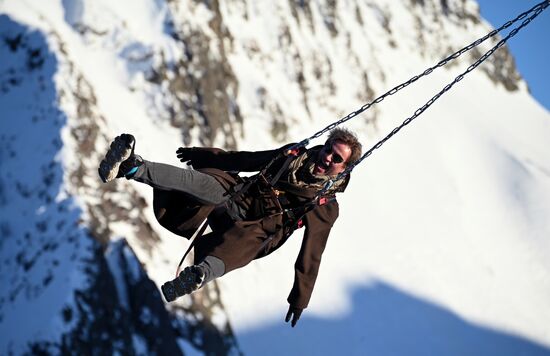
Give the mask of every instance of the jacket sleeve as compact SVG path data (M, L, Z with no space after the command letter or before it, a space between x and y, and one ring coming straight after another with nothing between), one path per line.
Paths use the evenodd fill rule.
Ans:
M272 150L260 151L253 152L249 151L227 151L217 148L209 148L195 147L191 148L191 163L194 169L211 168L216 168L225 171L235 171L250 172L259 171L265 167L279 152L290 145L284 147Z
M295 277L293 286L287 300L291 306L303 309L307 307L315 284L321 262L321 258L327 242L330 231L339 214L339 209L337 201L316 208L305 215L305 223L306 229L299 254L295 263Z

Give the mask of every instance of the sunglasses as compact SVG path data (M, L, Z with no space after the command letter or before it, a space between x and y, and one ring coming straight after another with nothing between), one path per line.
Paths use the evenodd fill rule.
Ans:
M332 162L336 164L339 164L344 162L344 160L339 154L335 152L332 146L333 145L325 145L324 148L325 153L328 154L332 155Z

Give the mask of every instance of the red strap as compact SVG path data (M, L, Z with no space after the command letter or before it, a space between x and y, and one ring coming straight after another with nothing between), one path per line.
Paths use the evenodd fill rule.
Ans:
M298 149L300 148L298 148L291 150L287 150L286 153L287 156L291 156L290 155L294 156L298 156L300 150Z

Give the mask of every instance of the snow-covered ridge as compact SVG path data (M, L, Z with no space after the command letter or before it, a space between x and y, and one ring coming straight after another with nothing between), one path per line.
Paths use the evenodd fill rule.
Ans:
M550 133L550 115L532 100L505 47L356 170L348 192L339 198L342 211L329 242L312 302L296 330L287 330L282 322L293 275L292 265L300 244L298 233L279 253L228 275L208 289L161 312L159 298L148 278L158 285L173 277L173 270L188 242L163 230L153 218L150 188L126 180L103 186L95 170L111 138L124 131L136 135L138 153L148 159L179 165L174 152L180 145L216 145L227 148L265 149L300 140L491 30L473 1L187 1L137 0L132 2L99 0L11 1L0 2L0 104L3 114L0 138L0 261L2 265L0 307L1 352L28 350L29 342L54 353L62 334L77 337L82 330L106 330L117 347L102 350L154 353L156 332L172 334L171 345L187 352L328 353L347 335L348 354L424 353L432 349L441 354L548 354L550 307L549 223L550 167L547 144ZM477 49L349 122L367 148L403 120L479 56ZM107 325L82 316L100 314L110 307L120 315ZM285 340L266 351L262 342L270 336ZM123 335L111 331L125 323L135 327ZM36 322L31 329L21 322L30 314ZM76 300L95 288L97 292L91 300ZM145 287L131 292L136 276ZM308 342L310 333L317 335L315 346ZM153 315L165 320L161 328ZM106 294L115 304L104 304Z

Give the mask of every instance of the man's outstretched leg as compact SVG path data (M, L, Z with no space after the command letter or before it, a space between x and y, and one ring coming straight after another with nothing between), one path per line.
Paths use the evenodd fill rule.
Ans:
M136 142L134 137L129 134L123 134L115 138L100 165L98 171L103 182L109 182L115 179L124 177L144 183L161 190L172 191L178 191L190 194L201 203L211 205L217 205L227 201L229 196L220 183L213 177L197 171L144 160L134 152Z

